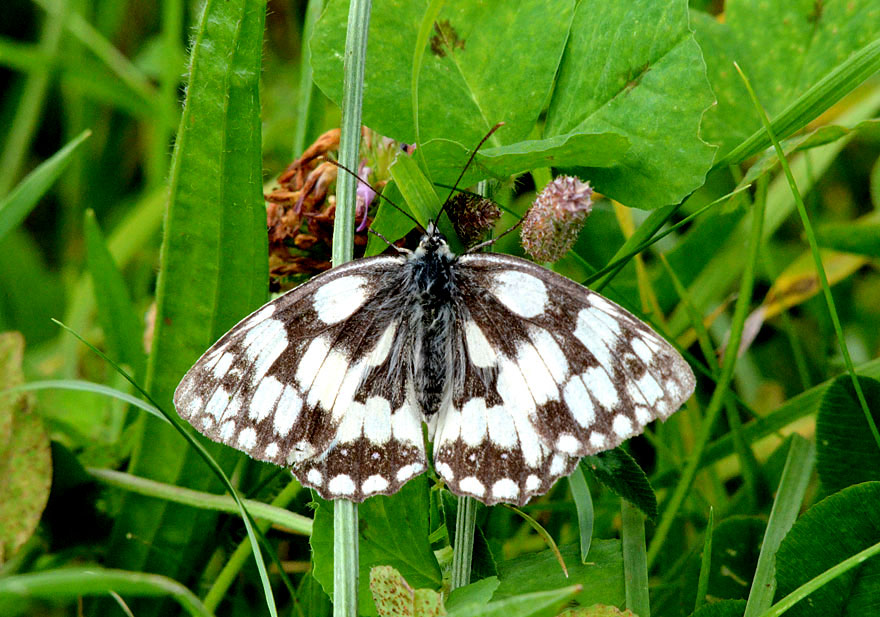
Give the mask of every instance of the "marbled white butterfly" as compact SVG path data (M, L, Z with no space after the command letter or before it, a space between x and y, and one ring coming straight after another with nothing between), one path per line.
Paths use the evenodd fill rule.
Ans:
M393 493L427 467L423 422L433 446L434 469L453 492L491 504L502 502L521 504L549 490L555 480L570 473L581 456L608 449L641 432L653 419L669 417L692 393L696 384L692 370L676 350L639 319L612 302L561 275L515 256L486 253L452 254L444 237L431 224L414 251L357 260L330 270L263 306L229 331L203 355L181 381L173 398L179 414L210 438L239 449L260 460L291 467L297 478L325 497L360 501L372 495Z

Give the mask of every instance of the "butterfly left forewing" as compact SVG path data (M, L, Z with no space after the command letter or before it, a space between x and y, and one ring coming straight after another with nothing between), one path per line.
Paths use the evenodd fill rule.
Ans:
M460 318L461 344L470 361L459 364L482 379L463 378L466 387L438 421L435 449L437 468L453 490L491 500L523 503L531 495L546 492L548 483L570 472L578 457L614 447L626 439L641 432L649 421L670 416L691 394L694 387L693 372L677 351L637 318L610 301L565 278L528 261L505 255L480 254L462 256L457 263L461 302ZM496 436L465 412L470 408L485 414L487 424L496 423ZM485 442L483 449L465 450L469 438L473 445L483 437ZM461 479L475 477L469 482L477 491L461 490ZM513 481L500 483L496 492L491 489L501 478ZM482 486L485 495L474 495Z
M179 414L212 439L247 452L254 458L292 467L298 478L327 498L344 497L358 501L372 494L389 494L426 466L419 413L408 401L406 377L391 362L391 352L397 331L393 298L389 299L387 282L400 270L399 258L381 257L353 262L319 276L256 311L236 325L203 355L183 378L173 398Z

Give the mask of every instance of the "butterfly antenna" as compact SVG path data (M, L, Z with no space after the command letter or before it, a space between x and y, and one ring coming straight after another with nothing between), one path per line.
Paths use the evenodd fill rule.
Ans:
M484 144L499 128L505 124L504 122L499 122L491 128L487 134L482 139L473 151L446 199L443 203L439 212L435 220L439 220L439 219L453 195L456 191L467 170L474 159L476 154Z
M411 220L422 233L428 233L421 225L413 216L377 190L368 182L362 178L355 172L349 169L337 161L329 158L324 158L324 160L345 171L356 178L363 184L367 186L379 197L383 199L402 214Z

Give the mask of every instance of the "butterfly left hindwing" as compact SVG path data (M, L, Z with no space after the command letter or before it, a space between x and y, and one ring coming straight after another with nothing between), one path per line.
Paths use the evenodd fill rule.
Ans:
M261 308L232 328L198 360L179 384L173 400L180 415L212 439L244 451L256 459L292 467L298 478L327 498L344 497L359 501L373 494L389 494L426 468L420 416L402 380L388 373L395 370L391 350L400 320L395 318L397 290L386 285L400 270L402 257L379 257L355 261L320 275Z

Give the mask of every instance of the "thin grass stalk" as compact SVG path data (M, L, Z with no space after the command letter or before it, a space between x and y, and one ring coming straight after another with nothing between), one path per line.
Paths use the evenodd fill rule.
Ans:
M650 610L648 576L646 556L646 540L644 524L644 516L638 508L623 498L621 504L622 526L622 548L624 565L626 608L640 617L650 617Z
M711 569L712 545L714 530L714 509L710 506L708 519L701 558L701 565L695 602L695 611L701 607L706 602L706 598L708 591L708 587Z
M343 66L343 94L339 157L340 164L349 169L358 169L365 64L371 5L371 0L352 0L349 10ZM335 500L334 505L334 590L333 605L334 617L356 617L358 609L358 523L357 504L347 500ZM357 179L350 174L338 174L336 196L336 208L332 250L332 262L335 267L353 259L353 236Z
M700 462L705 451L713 428L727 395L727 391L732 381L744 325L748 313L753 286L756 263L761 243L766 201L759 196L754 205L752 212L749 249L749 254L744 268L731 326L731 334L723 359L719 378L705 413L693 451L660 519L647 555L649 571L654 564L700 467Z
M733 63L743 81L775 150L791 190L809 244L824 296L845 364L858 400L878 449L880 449L880 433L870 411L855 370L845 339L820 253L818 244L803 200L782 148L772 128L771 123L748 79L738 65Z
M308 0L303 26L301 47L299 95L297 124L293 140L292 157L297 158L305 151L314 110L314 95L316 91L316 86L313 81L313 72L311 66L311 58L310 41L315 24L323 9L324 4L323 0Z
M469 584L472 565L473 550L476 521L477 503L475 499L465 496L458 497L451 577L450 589L455 589Z

